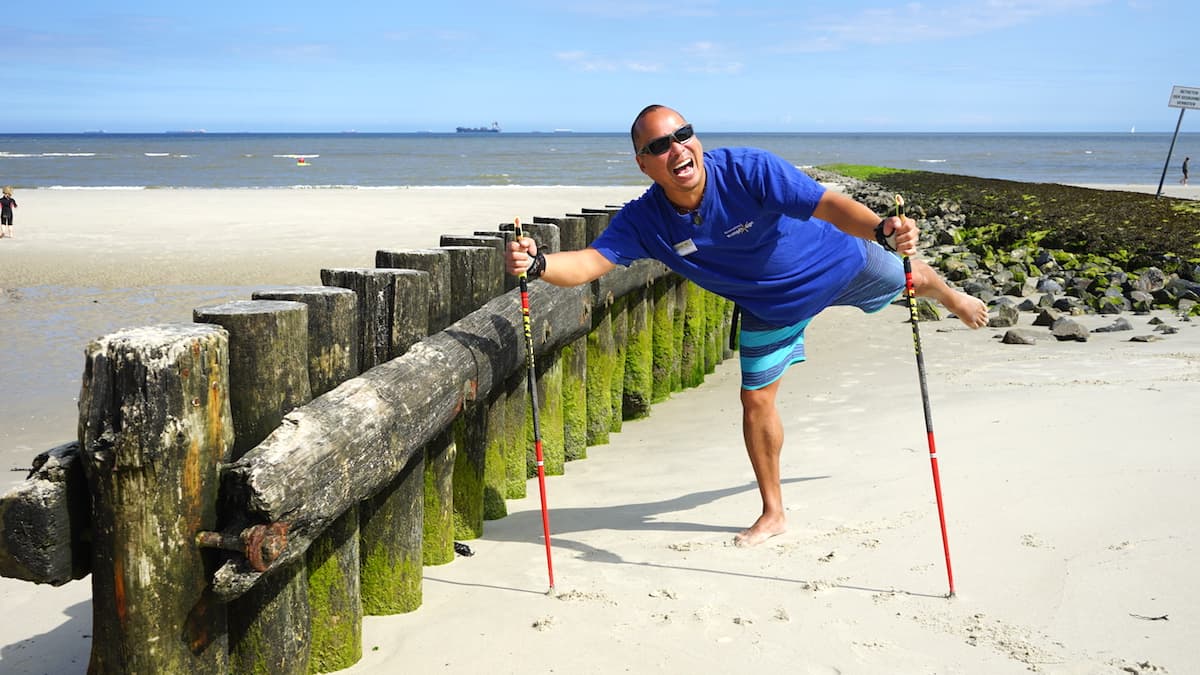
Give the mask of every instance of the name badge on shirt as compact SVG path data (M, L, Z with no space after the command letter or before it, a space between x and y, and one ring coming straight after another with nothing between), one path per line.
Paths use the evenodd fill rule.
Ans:
M692 239L689 238L674 245L674 250L681 256L686 256L698 251L698 250Z

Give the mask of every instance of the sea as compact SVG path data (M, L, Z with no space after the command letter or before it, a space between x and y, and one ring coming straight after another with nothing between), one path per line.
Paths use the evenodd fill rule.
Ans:
M0 134L0 183L19 189L192 189L199 188L390 189L421 186L607 186L648 184L637 168L627 133L226 133L170 132L160 133ZM1181 133L1172 145L1173 133L702 133L704 147L751 146L768 149L801 167L838 163L861 164L1041 183L1100 184L1157 184L1165 171L1169 180L1177 180L1182 157L1200 153L1200 133Z

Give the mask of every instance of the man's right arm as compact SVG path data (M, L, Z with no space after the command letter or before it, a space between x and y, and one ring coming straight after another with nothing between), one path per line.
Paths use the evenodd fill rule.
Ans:
M556 286L569 287L593 281L616 267L616 265L603 256L597 249L591 247L580 250L559 252L545 255L546 262L540 278ZM510 242L508 254L506 258L506 269L509 274L516 276L528 269L537 253L536 245L532 239L526 237L518 241Z

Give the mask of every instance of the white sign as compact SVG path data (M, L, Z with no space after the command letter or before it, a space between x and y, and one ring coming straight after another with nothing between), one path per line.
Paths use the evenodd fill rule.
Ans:
M1195 109L1200 109L1200 88L1196 87L1192 87L1174 86L1170 98L1169 107Z

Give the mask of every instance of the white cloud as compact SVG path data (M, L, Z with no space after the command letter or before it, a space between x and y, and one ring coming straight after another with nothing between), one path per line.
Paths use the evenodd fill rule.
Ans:
M554 55L556 59L574 69L586 72L612 72L625 71L639 73L651 73L663 71L662 65L658 63L625 59L617 60L596 56L584 51L576 50L558 52Z
M1062 14L1109 3L1111 0L978 0L956 4L935 4L914 2L894 7L867 8L853 14L813 20L808 27L814 37L806 37L804 41L788 44L779 50L789 52L823 52L864 44L893 44L971 36L1024 24L1043 16Z

